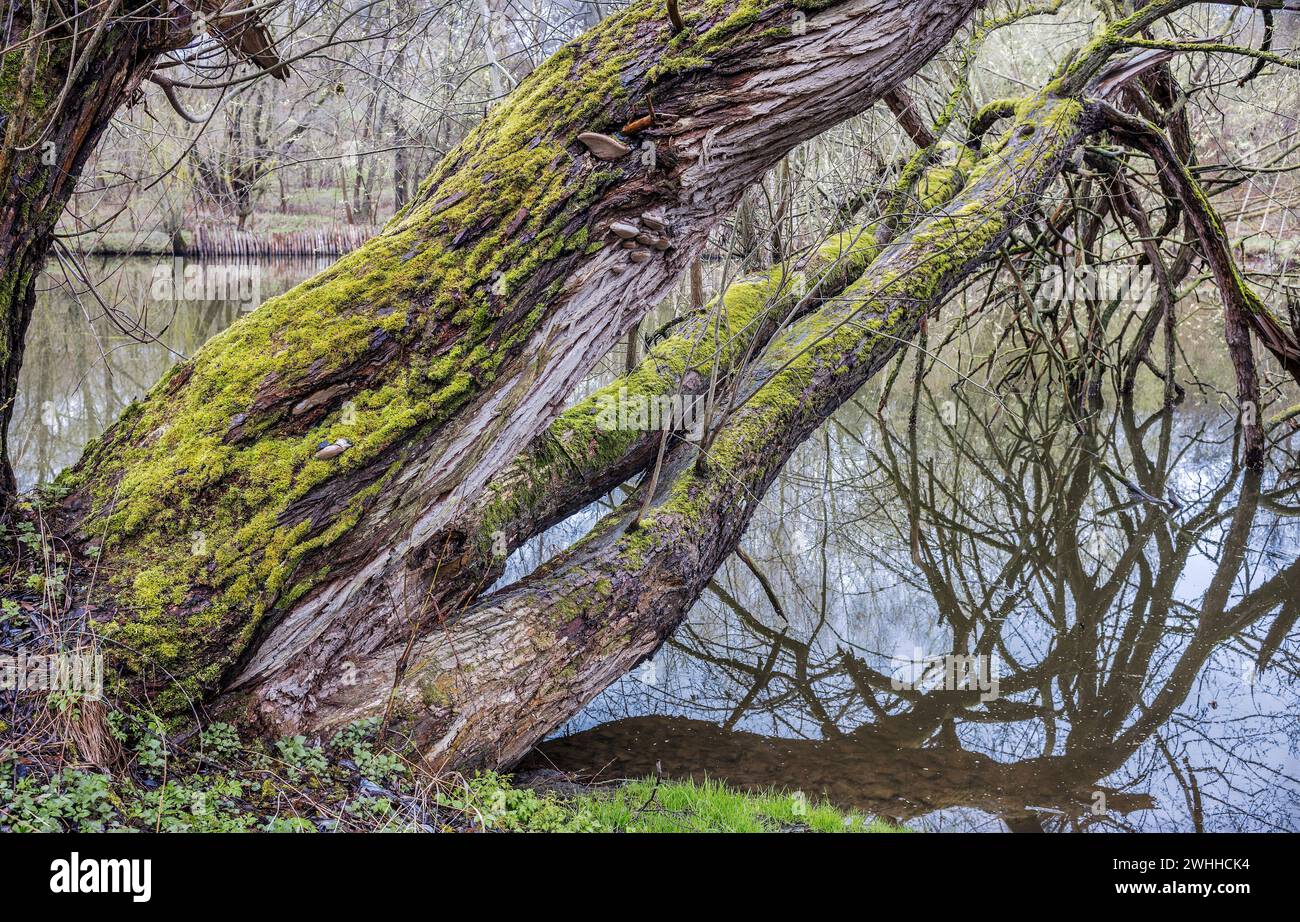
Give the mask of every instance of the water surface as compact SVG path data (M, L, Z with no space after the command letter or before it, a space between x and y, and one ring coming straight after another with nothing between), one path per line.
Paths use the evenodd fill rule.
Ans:
M1278 446L1278 465L1260 480L1234 465L1232 418L1224 409L1231 380L1216 334L1212 307L1184 325L1186 400L1165 410L1160 383L1148 375L1131 403L1102 387L1099 401L1071 403L1040 382L965 374L980 343L951 344L917 391L906 363L883 400L881 380L872 383L798 451L765 498L741 545L667 644L558 731L528 762L604 779L649 774L720 777L741 786L773 786L923 829L1276 830L1300 828L1300 708L1297 703L1300 525L1293 444ZM25 486L51 478L170 366L257 303L242 291L158 294L156 262L93 263L90 285L41 293L13 426L17 475ZM602 509L600 503L525 546L512 557L508 578L518 577L581 535ZM259 298L278 293L322 267L311 263L255 264ZM606 381L621 360L614 355L587 384Z

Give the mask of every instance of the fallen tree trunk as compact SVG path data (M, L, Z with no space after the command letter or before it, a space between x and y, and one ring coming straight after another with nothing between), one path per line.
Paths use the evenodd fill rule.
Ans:
M397 590L407 598L402 611L418 610L434 622L445 620L502 576L507 553L654 465L665 428L644 422L628 425L614 417L651 406L676 406L682 414L702 423L711 383L720 387L782 327L837 297L866 270L880 250L873 223L840 233L807 255L735 281L713 302L672 326L637 367L564 412L471 503L427 543L437 551L438 567L429 584L409 582ZM260 700L259 710L270 713L285 694L291 700L317 697L344 680L335 666L340 657L364 658L394 636L410 636L410 623L394 623L391 611L377 609L313 623L290 616L274 624L231 685ZM952 162L929 170L918 184L917 205L923 212L942 204L960 191L974 158L962 148ZM673 438L689 434L679 424Z
M457 767L508 765L612 681L654 651L687 611L723 559L732 551L766 489L795 448L905 344L921 322L970 271L1000 249L1011 228L1029 213L1088 128L1090 116L1078 101L1044 96L1023 103L1019 118L974 168L966 188L954 201L890 244L842 297L787 328L745 373L736 391L744 404L727 419L701 460L688 442L671 449L647 516L640 516L642 497L634 496L575 546L531 576L425 633L371 654L353 678L317 700L252 695L250 706L271 708L279 726L332 727L372 713L389 711L434 765Z
M518 469L490 488L523 449L567 455L563 427L550 445L535 442L580 377L662 293L698 249L716 213L771 161L811 131L809 116L828 124L896 82L901 43L921 41L895 3L866 23L857 3L830 6L807 22L818 63L761 15L694 28L668 46L708 48L711 64L648 62L646 51L664 38L639 7L573 45L532 77L430 179L415 202L378 238L328 272L242 321L172 373L93 448L72 475L64 521L82 550L98 549L109 600L93 614L170 712L187 694L227 689L218 706L280 732L328 729L375 713L386 713L437 767L505 766L663 641L737 542L764 492L795 448L902 347L949 292L998 252L1095 124L1097 108L1068 77L999 114L1016 121L971 169L956 201L865 251L839 240L820 260L870 268L832 299L805 300L787 289L788 266L734 293L737 322L777 330L756 304L773 301L799 316L749 364L729 322L722 338L737 350L708 360L720 372L741 364L703 446L594 436L589 421L569 417L575 437L592 435L589 476L539 503L529 491L554 479ZM480 593L495 564L484 559L484 537L517 543L615 479L648 466L652 445L665 462L630 501L534 575L446 618ZM627 83L656 92L655 171L601 166L574 141L581 127L608 128L634 113L622 94ZM604 111L561 99L560 87L598 73ZM662 380L640 382L649 393L680 393L693 369L675 356ZM607 137L587 140L616 164L621 149ZM633 56L607 70L610 37ZM635 219L634 261L619 240Z
M413 607L445 563L433 538L550 422L581 378L667 290L744 188L794 145L870 105L927 61L958 29L978 0L855 0L814 4L722 5L686 15L687 29L673 37L656 0L644 0L570 44L532 74L440 165L384 233L328 270L240 321L170 373L93 446L63 482L72 489L62 523L81 550L96 554L102 594L90 600L99 627L152 689L164 689L163 710L184 708L187 695L212 693L239 662L255 652L268 616L316 632L341 618L404 625L421 618ZM640 223L633 250L623 247L616 223ZM647 114L652 91L656 121L633 134L631 124Z
M644 516L642 496L635 495L575 547L546 564L532 577L497 593L446 624L372 656L357 681L302 709L270 707L288 725L333 726L382 709L398 718L406 733L436 765L459 767L509 765L607 685L653 652L689 609L721 561L734 549L754 509L793 450L902 347L948 292L1000 249L1013 227L1035 210L1039 197L1072 155L1080 138L1102 126L1101 105L1047 92L1017 105L1016 118L998 145L975 166L961 195L882 252L863 277L838 298L782 333L743 375L737 389L742 407L727 418L702 458L685 442L670 451L663 476L641 487L655 491Z

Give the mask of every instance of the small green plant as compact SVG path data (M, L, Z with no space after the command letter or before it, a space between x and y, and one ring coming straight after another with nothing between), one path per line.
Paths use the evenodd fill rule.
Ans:
M25 520L20 520L15 527L16 540L20 543L34 550L40 549L43 543L42 537L36 530L32 523Z
M82 693L75 691L67 691L53 690L48 693L47 704L53 712L75 720L79 713L79 707L83 697Z
M134 748L136 756L137 765L144 771L155 774L161 773L165 767L168 759L168 753L165 740L161 734L151 729L145 732L137 742Z
M440 805L459 811L471 818L475 824L485 829L522 832L596 832L604 828L584 804L571 805L561 802L552 795L539 795L533 790L512 788L509 777L485 771L450 793L440 793L437 798Z
M37 485L36 490L38 504L43 505L56 503L67 496L70 491L70 485L62 481L55 481Z
M597 790L579 799L598 823L611 830L631 832L771 832L799 828L819 832L850 832L891 831L892 827L868 821L861 816L843 813L825 802L814 802L800 792L786 793L775 791L749 793L733 789L716 780L667 782L647 779L630 782L607 791Z
M407 767L398 755L390 752L376 752L373 746L372 739L378 730L380 720L376 717L354 721L335 734L331 740L331 746L349 754L361 775L377 783L382 784L407 774Z
M362 818L385 818L393 812L392 802L387 798L379 797L359 796L346 803L345 812L352 816Z
M315 825L307 819L300 817L274 817L261 826L262 831L274 833L314 833L318 831Z
M242 786L236 781L219 776L214 778L194 777L181 781L171 781L153 790L129 789L130 798L124 801L124 811L132 826L164 832L201 832L216 833L249 831L257 825L258 816L239 811L236 802L242 793Z
M44 782L29 774L12 787L7 776L0 782L0 822L18 832L99 832L118 827L110 779L102 774L66 768L49 780Z
M129 738L128 729L128 723L129 719L126 714L118 710L113 710L108 713L107 718L108 729L111 736L119 743L126 743Z
M298 735L284 738L276 742L276 749L282 759L289 767L295 778L302 775L319 776L326 772L328 764L324 754L318 746L308 744L305 736Z
M336 733L331 739L330 744L335 747L342 750L348 750L357 744L370 742L378 731L380 720L377 716L355 720Z
M359 771L363 776L377 783L382 783L403 775L407 772L406 766L395 753L377 753L370 749L368 745L353 746L352 754Z
M241 743L236 729L231 724L220 722L214 722L200 732L200 742L206 758L213 761L228 761L234 758L241 750Z

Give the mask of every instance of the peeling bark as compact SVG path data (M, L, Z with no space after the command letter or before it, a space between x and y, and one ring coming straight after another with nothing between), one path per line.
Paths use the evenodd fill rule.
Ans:
M340 686L318 700L260 693L250 704L281 727L338 725L367 713L389 710L435 765L460 768L511 764L542 736L655 649L682 618L722 560L733 550L763 493L797 445L894 355L953 286L996 251L1063 164L1089 125L1083 107L1070 100L1042 98L1029 106L974 171L970 183L951 205L929 216L885 249L866 273L837 300L784 331L738 383L743 405L726 419L701 464L689 443L671 448L649 515L629 530L643 499L636 495L598 525L588 537L532 575L406 644L379 649L364 663L355 684Z
M709 10L672 38L658 2L647 0L607 20L534 71L437 169L384 233L331 269L238 322L170 375L90 449L71 475L65 522L82 546L99 541L111 600L97 613L102 628L136 654L129 663L158 688L180 675L187 691L211 692L240 658L255 653L266 629L301 646L336 625L378 610L391 625L422 620L421 593L445 566L436 538L547 425L588 370L665 294L742 191L793 146L870 105L926 62L958 29L978 0L845 0L810 10L802 36L777 28L797 11L789 3ZM607 228L653 209L665 214L672 246L632 263ZM576 140L585 130L609 134L639 116L651 89L661 123L638 134L633 155L601 161ZM312 460L317 441L342 437L354 446L326 467ZM202 530L209 554L190 555L190 535ZM397 639L385 631L373 643Z

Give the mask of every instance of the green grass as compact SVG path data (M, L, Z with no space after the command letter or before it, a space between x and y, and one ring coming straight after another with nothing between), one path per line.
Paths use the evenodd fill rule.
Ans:
M629 782L606 792L599 789L574 801L603 829L612 831L665 833L728 832L761 833L800 828L816 832L894 832L896 828L860 815L843 812L825 802L814 802L804 794L776 792L748 793L731 788L716 780L670 782L646 779Z
M389 749L378 740L378 719L357 721L322 742L295 735L274 741L241 738L234 726L212 723L185 747L171 746L157 728L136 723L116 712L108 717L107 730L121 748L117 771L109 773L65 763L45 766L35 752L25 758L0 746L0 832L96 832L119 831L210 832L652 832L667 833L888 832L896 829L858 814L840 811L818 795L774 790L744 792L715 779L675 781L649 778L576 789L571 796L514 785L512 777L488 771L471 776L430 774L414 754Z

